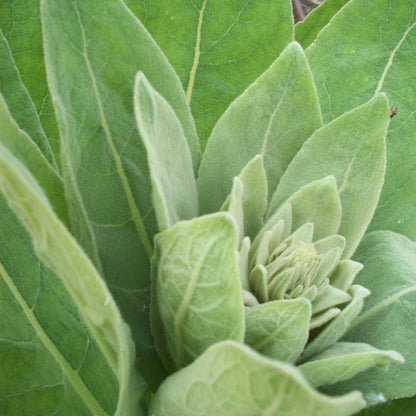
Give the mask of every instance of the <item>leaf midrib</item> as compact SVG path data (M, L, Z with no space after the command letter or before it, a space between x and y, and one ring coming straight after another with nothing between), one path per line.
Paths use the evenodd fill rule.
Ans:
M46 333L37 319L33 312L29 307L5 269L0 262L0 274L12 294L21 308L26 317L35 331L39 339L46 349L60 366L65 376L73 387L76 392L86 406L94 416L110 416L104 410L91 393L79 375L70 365Z
M77 16L78 22L80 27L83 45L83 49L82 54L84 58L96 98L100 116L103 129L107 142L116 165L116 171L121 181L132 217L132 219L141 242L148 258L150 260L153 254L153 247L147 234L141 214L135 202L134 197L119 154L114 143L111 132L109 128L105 114L103 105L97 83L87 50L87 41L85 31L77 5L74 2L74 6Z

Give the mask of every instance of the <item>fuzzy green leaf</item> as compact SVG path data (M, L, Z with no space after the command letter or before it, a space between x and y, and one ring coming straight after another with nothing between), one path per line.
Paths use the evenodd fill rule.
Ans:
M398 109L397 115L391 121L387 138L387 163L386 180L370 230L387 229L401 233L412 239L416 239L416 216L412 214L416 201L416 194L414 186L416 179L416 159L415 136L416 126L415 105L416 87L414 65L416 54L414 39L416 32L415 0L401 0L400 3L389 0L350 0L321 32L315 42L308 48L307 53L317 87L324 120L326 122L361 104L380 92L385 92L392 108L395 104Z
M207 347L220 341L229 339L243 341L244 333L244 314L237 254L237 229L233 219L228 213L219 213L179 223L155 237L155 255L152 262L152 327L157 349L165 364L169 369L174 370L187 365L204 352Z
M334 175L337 181L342 207L342 219L338 233L346 237L347 245L343 254L344 259L350 257L364 234L376 207L384 179L385 165L385 137L389 120L389 112L387 100L384 94L380 94L366 104L347 113L316 131L293 159L281 180L271 202L272 206L278 206L299 189L312 181L328 175Z
M0 145L0 186L9 204L31 236L35 250L40 259L53 270L62 282L65 289L64 298L70 296L89 335L96 345L95 354L102 359L108 372L112 372L117 379L119 386L119 395L115 415L132 415L139 398L133 372L134 349L128 326L124 322L114 301L103 280L81 248L56 216L43 192L33 177L21 163L4 147ZM56 363L70 380L71 387L89 409L92 415L108 415L97 402L103 398L92 398L89 390L80 379L76 367L72 368L43 328L45 322L40 323L6 270L2 268L1 275L10 293L5 296L13 296L23 312L21 318L27 332L31 325L32 339L37 336L38 340L52 357ZM35 291L32 295L32 306L36 301L36 293L39 288L39 281ZM83 351L80 363L88 359L87 351ZM45 319L54 319L55 312L49 309L50 316ZM73 348L80 348L73 341ZM10 273L15 274L16 270L11 269ZM94 394L101 396L101 391ZM71 349L71 345L63 346ZM2 313L7 312L7 307Z
M300 365L300 369L310 383L314 386L320 386L326 384L332 384L339 381L348 379L360 372L372 367L378 367L387 370L390 362L395 361L399 363L403 363L403 357L395 351L387 351L379 350L367 344L359 343L336 343L321 353L313 357L313 359L304 364Z
M416 361L415 352L416 326L415 322L416 310L416 243L401 235L386 231L372 232L365 237L357 252L355 258L364 264L364 269L357 277L356 282L365 285L373 292L365 303L362 313L353 324L344 339L351 342L367 342L377 348L384 349L395 349L405 357L405 365L392 364L388 372L384 373L374 370L370 370L357 376L349 381L341 384L337 390L344 390L349 388L353 385L363 391L367 396L373 392L382 393L386 399L413 396L416 392Z
M291 43L265 73L259 78L239 97L232 103L217 123L211 135L201 163L198 180L199 194L202 212L210 212L218 209L230 191L233 179L256 154L262 154L268 181L268 189L273 192L287 167L304 142L322 124L318 101L311 73L303 51L297 43Z
M192 109L201 143L203 149L216 122L232 101L259 76L266 70L293 38L293 20L290 0L257 0L253 2L247 1L198 0L190 2L189 0L126 0L126 3L145 25L164 52L180 77Z
M311 307L309 302L303 298L293 300L287 300L267 302L253 307L245 308L246 324L246 330L244 342L263 355L282 361L293 363L301 353L307 341L309 334L309 323L311 316Z
M217 416L254 416L270 414L282 416L297 416L301 415L316 416L345 416L353 414L366 405L358 391L341 397L331 397L325 396L312 389L300 372L295 367L266 358L244 345L230 341L215 344L192 364L166 379L154 397L151 405L150 414L161 416L197 416L213 414Z
M158 223L159 230L162 231L170 227L180 220L190 219L198 215L198 198L195 178L193 172L191 155L179 120L170 106L161 95L156 92L147 80L143 73L137 73L135 85L135 112L140 136L146 149L153 191L152 192L153 205Z

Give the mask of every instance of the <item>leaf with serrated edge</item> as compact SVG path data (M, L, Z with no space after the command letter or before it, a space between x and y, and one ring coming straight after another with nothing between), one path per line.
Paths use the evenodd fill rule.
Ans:
M235 416L239 415L252 416L264 415L295 416L303 415L314 416L345 416L354 414L366 405L359 392L355 392L339 397L324 396L313 389L305 380L300 371L290 365L266 358L245 345L226 340L211 347L191 365L167 378L153 398L149 414L160 416L197 416L214 414L218 416Z
M314 180L330 175L335 176L342 205L342 219L338 233L346 237L347 244L343 254L343 258L349 258L354 251L365 232L375 210L384 179L385 165L385 137L389 120L389 112L387 100L385 94L380 94L366 104L347 113L316 131L311 138L306 141L302 148L294 158L282 178L271 202L272 206L278 206L303 186Z
M136 72L141 70L155 89L171 105L180 121L191 151L194 169L198 167L199 145L194 125L180 81L164 55L144 27L121 0L77 0L69 2L58 2L54 0L41 0L41 8L46 67L61 135L63 170L66 194L70 204L71 229L77 239L102 271L103 275L132 331L136 345L141 371L155 385L160 372L154 370L157 358L151 338L148 320L150 279L150 258L153 252L152 237L157 228L152 208L150 179L144 147L138 135L134 113L133 89Z
M266 0L227 2L220 0L199 0L191 2L187 0L125 0L126 3L145 25L171 62L182 82L195 119L202 148L204 148L212 128L231 102L267 68L293 38L293 19L290 0Z
M379 350L367 344L359 343L351 343L341 342L332 345L323 352L315 356L309 361L299 366L299 368L305 376L308 381L315 387L327 384L332 384L336 382L348 379L360 372L372 367L378 367L387 370L390 362L393 361L400 363L404 362L403 357L395 351L389 351Z
M231 339L243 342L244 334L244 312L237 254L237 231L234 219L228 213L218 213L179 223L155 237L155 253L152 266L152 325L156 346L166 366L173 371L189 364L211 345L223 340Z
M233 177L238 175L250 160L258 154L263 156L264 167L267 175L269 191L273 192L286 168L304 142L322 124L318 100L310 70L303 51L297 43L291 43L265 73L260 77L241 95L232 103L217 123L211 135L199 169L198 185L201 209L204 213L218 210L231 188Z
M415 323L416 309L416 243L401 235L387 231L378 231L369 234L364 238L354 258L364 264L364 268L355 279L357 283L365 285L372 292L366 301L361 314L353 323L343 339L350 342L367 342L377 348L389 350L396 350L404 356L405 364L401 365L392 363L388 372L382 372L375 370L370 370L360 374L350 380L340 384L337 390L345 390L354 385L368 395L373 392L380 393L387 399L413 396L416 392L416 362L415 351L416 327Z
M136 76L134 97L136 118L141 139L146 149L153 191L152 192L153 203L160 231L167 229L179 221L190 219L198 215L198 201L195 177L193 173L191 154L179 120L170 106L161 95L156 92L147 80L144 74L140 72Z
M53 211L47 199L33 177L21 163L4 147L0 145L0 186L11 207L30 234L33 240L33 244L38 255L59 277L78 308L80 315L91 332L102 354L119 381L119 398L116 414L122 416L130 413L135 405L136 386L132 377L133 373L134 348L130 335L130 330L121 317L118 309L107 287L89 259Z
M267 302L253 307L245 308L246 324L246 330L244 342L260 353L274 359L292 363L296 360L302 351L307 341L309 334L309 323L311 316L311 307L309 301L303 298L298 299Z
M317 87L324 120L326 122L361 104L380 92L385 92L392 108L395 104L398 109L397 114L391 121L387 138L387 164L386 179L377 209L369 230L390 229L416 240L416 217L413 213L416 202L416 194L414 186L416 182L416 166L415 134L416 128L415 105L416 87L414 66L416 51L413 40L416 32L415 0L401 0L400 3L389 0L350 0L321 32L316 40L306 51Z

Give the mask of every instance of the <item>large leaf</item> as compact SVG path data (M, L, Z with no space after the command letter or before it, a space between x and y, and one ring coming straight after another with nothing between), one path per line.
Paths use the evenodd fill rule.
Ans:
M0 143L6 147L18 159L26 166L42 187L49 199L55 211L62 221L68 224L69 222L62 179L48 161L45 156L24 130L21 130L12 116L1 93L0 94Z
M386 373L374 370L370 370L340 385L337 390L348 390L352 385L369 395L382 393L386 399L413 396L416 392L416 361L415 352L416 326L416 244L405 237L388 231L380 231L372 233L365 237L357 252L356 259L364 264L364 269L357 277L356 282L363 284L370 289L372 293L365 305L362 313L353 324L344 339L355 342L366 342L380 349L395 349L405 357L405 365L392 364L390 370Z
M146 30L121 0L78 0L71 2L56 0L42 0L42 18L47 72L61 134L64 178L68 199L71 203L70 210L73 232L95 262L103 271L104 276L133 332L142 370L151 377L158 374L153 364L146 370L147 354L154 354L148 323L150 272L149 258L152 254L152 235L157 227L152 213L151 188L145 149L138 135L133 108L133 89L136 72L141 69L152 85L170 104L181 122L193 159L194 169L198 163L198 143L194 126L181 84L170 65Z
M189 0L127 0L126 4L132 9L145 25L167 56L181 79L194 115L202 147L204 147L211 131L216 122L231 102L267 68L293 38L293 20L290 0L261 0L251 1L235 0L225 2L221 0L198 0L190 2Z
M160 232L180 221L198 216L198 201L195 177L193 173L191 155L181 125L174 112L167 102L155 91L142 73L138 73L135 84L135 110L138 127L142 140L146 149L153 190L152 195L153 203Z
M0 145L0 186L10 205L31 236L38 258L34 254L27 235L2 205L5 212L1 233L4 240L5 232L12 230L11 241L2 241L1 256L4 264L0 269L3 287L7 288L2 294L5 299L1 310L3 327L1 339L6 339L3 346L12 364L18 357L31 364L27 367L23 364L23 371L32 385L37 383L41 391L42 400L47 401L48 390L52 400L56 403L56 396L71 400L77 395L81 414L102 415L135 415L139 397L133 371L134 349L129 329L122 319L115 303L105 284L86 255L54 213L47 199L33 177L15 157L4 147ZM109 384L101 384L110 397L104 397L101 389L97 390L96 377L109 376ZM36 400L18 378L17 392L28 395L29 401ZM20 372L8 367L10 378L1 388L6 388L9 382L20 376ZM118 400L111 390L117 383L119 392ZM38 371L45 373L45 380L39 379ZM15 321L14 313L18 314L18 325ZM24 253L28 253L28 259L21 257ZM16 252L17 247L22 248L22 253ZM63 386L68 386L68 392L63 391ZM79 309L71 316L75 306ZM106 402L107 410L101 408ZM62 323L62 327L57 327L56 323ZM27 349L21 347L27 342ZM50 298L51 304L45 303ZM21 275L25 271L28 275Z
M50 163L56 168L55 160L47 138L42 128L38 114L28 93L22 82L19 72L16 67L7 41L4 37L0 29L0 60L2 63L0 70L0 91L8 105L10 111L15 119L18 123L20 128L28 134L37 145Z
M179 223L155 237L155 255L152 262L152 327L158 351L166 366L172 370L184 367L200 355L211 345L224 340L231 339L242 342L244 337L244 314L237 254L237 229L232 217L224 212Z
M380 193L384 178L385 164L385 138L389 117L389 111L385 95L380 94L366 104L347 113L316 131L294 158L283 176L275 193L272 198L271 205L277 207L303 186L314 180L320 179L328 175L334 175L337 181L342 207L342 219L338 233L346 237L347 245L343 254L344 259L350 257L359 243L373 215Z
M387 163L386 180L376 213L370 228L374 230L386 228L406 235L412 239L416 239L416 217L412 212L416 203L416 193L413 185L416 181L416 150L415 146L416 116L415 107L416 83L414 38L416 30L415 0L403 0L393 3L389 0L350 0L321 32L315 42L308 48L307 53L317 87L324 119L326 122L363 103L379 92L386 92L391 106L398 106L397 116L392 119L387 138Z
M299 299L275 301L263 303L249 308L245 308L246 322L245 343L249 345L254 349L264 355L278 360L293 363L298 357L302 351L307 341L309 334L309 324L311 316L311 306L309 301L304 298Z
M267 71L250 86L238 99L233 102L217 123L211 135L201 163L198 180L199 194L202 212L217 211L230 191L233 177L238 175L247 163L258 154L263 156L264 166L267 174L269 191L274 192L281 176L306 139L318 128L322 125L318 101L311 73L303 51L297 43L291 43Z
M299 367L309 382L314 386L318 386L326 384L332 384L339 381L348 379L360 372L372 367L379 367L387 371L390 361L395 361L403 364L403 357L398 353L394 351L387 351L379 350L367 344L361 343L336 343L321 353L315 356L309 361Z
M211 347L191 365L169 377L155 395L151 404L151 413L160 416L199 416L212 414L218 416L253 416L266 415L293 416L305 415L312 416L345 416L353 414L366 405L358 391L341 397L331 397L325 396L312 389L297 369L289 365L268 359L245 346L231 341L225 341Z
M58 162L59 162L59 136L53 107L46 80L43 49L41 32L40 9L40 0L2 0L0 3L0 27L9 44L15 63L19 71L23 83L27 89L31 97L45 132Z
M308 14L304 20L299 22L295 26L295 38L302 46L305 49L315 40L321 30L329 23L332 18L349 0L326 0L318 7Z

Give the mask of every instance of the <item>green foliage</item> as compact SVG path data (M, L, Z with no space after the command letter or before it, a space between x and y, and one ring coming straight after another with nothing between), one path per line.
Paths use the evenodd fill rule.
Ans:
M413 45L416 0L402 0L400 4L385 0L328 0L299 25L293 25L290 0L229 1L79 0L6 0L0 3L0 367L0 415L165 416L245 415L326 416L413 414L416 393L415 320L416 243L416 224L414 95L416 55ZM398 106L397 116L390 118L392 106Z

